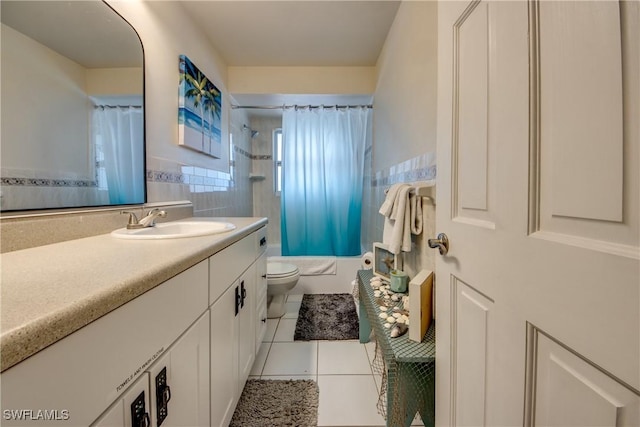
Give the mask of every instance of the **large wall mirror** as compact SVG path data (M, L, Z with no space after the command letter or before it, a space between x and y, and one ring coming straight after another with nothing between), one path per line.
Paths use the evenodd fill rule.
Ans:
M1 0L1 142L0 165L1 185L0 208L2 212L115 205L145 203L144 96L143 48L138 35L126 21L102 1L21 1Z

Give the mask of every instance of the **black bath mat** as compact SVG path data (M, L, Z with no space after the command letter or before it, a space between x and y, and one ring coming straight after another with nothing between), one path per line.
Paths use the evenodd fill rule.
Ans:
M350 293L342 294L304 294L299 312L294 335L294 340L346 340L359 338L359 321L353 297Z

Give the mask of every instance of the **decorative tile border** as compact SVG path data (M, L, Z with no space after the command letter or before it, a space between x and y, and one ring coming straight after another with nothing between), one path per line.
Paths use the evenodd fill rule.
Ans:
M98 187L97 181L91 180L60 179L36 178L6 177L0 177L0 184L3 186L20 186L43 187L70 187L93 188Z
M174 173L165 171L147 170L146 173L146 177L147 181L156 182L171 183L175 183L180 184L184 183L184 175L181 173Z
M234 152L238 153L252 160L270 160L272 159L272 155L254 155L251 153L239 147L234 145Z
M241 154L242 155L250 159L251 159L251 153L246 151L243 149L234 144L233 148L235 153Z
M419 181L434 180L436 177L436 165L428 167L399 173L390 176L374 178L372 180L372 186L374 187L391 185L397 183Z
M182 172L175 172L151 170L147 170L146 176L148 182L156 182L174 184L181 184L188 185L190 193L220 192L227 191L235 185L232 174L226 172L222 172L210 169L193 166L181 166Z
M437 171L435 153L426 153L383 170L377 171L371 180L372 187L388 186L396 183L431 180L436 180Z

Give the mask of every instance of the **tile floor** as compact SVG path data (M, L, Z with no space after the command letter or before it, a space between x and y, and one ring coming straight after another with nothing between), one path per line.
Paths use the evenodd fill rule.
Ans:
M385 426L385 420L377 411L376 405L381 378L373 373L371 365L374 356L375 344L371 342L362 346L358 340L330 341L294 341L293 337L302 295L289 295L287 302L287 311L281 319L268 319L267 332L255 361L250 378L273 379L314 379L318 384L320 393L319 397L318 426L357 426L364 427Z

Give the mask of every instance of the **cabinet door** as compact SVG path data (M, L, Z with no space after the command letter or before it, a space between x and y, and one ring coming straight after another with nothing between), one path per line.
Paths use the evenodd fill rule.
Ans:
M238 393L238 338L239 332L238 327L239 323L236 314L236 294L239 290L239 282L235 281L210 308L210 371L211 385L210 389L211 413L211 426L227 427L235 409L236 397Z
M150 409L149 390L149 377L148 373L143 373L140 377L115 403L100 417L92 425L92 427L137 427L141 425L150 425L150 417L149 413Z
M238 336L239 342L239 373L238 396L239 397L250 372L255 358L255 333L256 315L255 311L256 283L255 263L239 278L239 285L241 290L242 302L239 317L239 332Z
M266 333L267 325L267 280L266 276L267 270L267 265L266 254L262 254L256 262L256 309L256 329L255 350L257 354Z
M208 426L210 417L209 398L209 311L207 311L170 348L149 370L150 377L151 405L150 411L152 426L156 427L187 426Z

